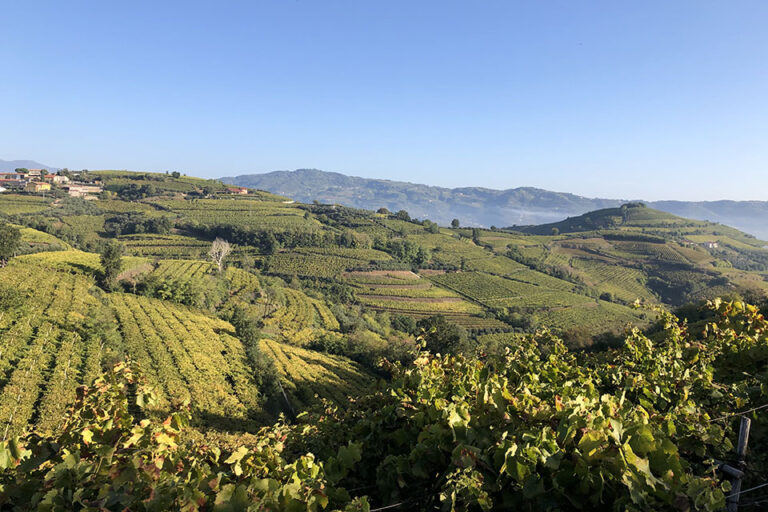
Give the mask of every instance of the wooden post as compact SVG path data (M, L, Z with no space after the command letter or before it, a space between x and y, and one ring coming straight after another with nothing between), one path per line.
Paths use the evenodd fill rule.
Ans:
M745 416L742 416L741 419L738 444L737 449L737 465L742 474L733 479L732 489L727 499L727 512L737 512L740 498L742 483L743 472L746 466L745 461L751 424L751 420Z
M292 421L296 421L297 417L295 412L290 401L285 392L280 381L279 375L276 379L277 379L277 383L288 409L289 416Z

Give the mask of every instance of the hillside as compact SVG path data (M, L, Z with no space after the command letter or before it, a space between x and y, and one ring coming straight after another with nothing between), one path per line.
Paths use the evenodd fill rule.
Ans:
M406 210L416 218L427 218L447 226L453 218L459 218L464 225L482 227L521 225L550 223L598 209L621 206L626 201L618 199L596 199L526 187L503 190L494 190L480 187L448 188L385 180L354 177L332 172L326 172L313 169L302 169L294 171L281 171L221 178L226 183L266 190L306 203L315 201L365 209L385 207L391 211ZM706 220L736 227L756 236L768 239L768 229L762 219L768 218L768 201L713 201L709 202L657 201L646 204L663 211L698 220Z
M375 345L405 318L420 320L439 315L466 329L472 337L549 325L575 344L592 344L594 336L621 330L616 326L629 322L642 326L651 322L648 315L629 308L636 299L673 306L725 294L738 294L759 300L767 291L768 253L760 241L733 228L682 218L647 207L606 208L554 223L503 230L449 229L405 216L317 204L294 203L282 196L254 190L245 196L229 194L220 182L184 176L118 171L91 171L88 178L101 180L105 191L100 201L57 200L33 195L7 195L0 197L0 210L16 223L47 232L40 235L61 237L63 246L49 240L29 243L26 252L73 247L93 253L108 239L120 241L129 257L154 269L147 275L180 283L181 276L204 277L213 271L205 261L212 238L221 237L233 243L230 264L274 280L270 300L299 308L295 311L270 313L267 303L259 314L264 332L283 340L296 336L308 344L320 328L338 332L353 307L372 316L366 328L370 342ZM96 271L98 260L83 253L78 264ZM331 313L329 307L348 308Z
M78 177L101 185L104 191L88 200L66 196L65 190L0 195L3 264L0 274L0 508L41 487L66 504L76 490L93 504L106 494L123 508L139 509L139 498L158 510L175 509L193 497L201 509L239 509L254 499L271 509L323 510L325 505L359 511L407 500L422 511L442 502L424 494L425 485L446 494L459 511L477 500L477 490L504 510L535 502L537 507L573 510L572 502L595 504L595 488L568 484L577 470L610 482L610 500L659 506L706 486L708 494L684 502L692 510L716 511L725 497L700 454L724 458L738 431L730 426L709 423L734 407L748 408L763 402L760 385L766 346L762 315L738 302L713 302L725 331L678 325L667 310L717 297L763 301L768 297L768 252L762 242L731 227L679 217L637 203L597 210L554 223L510 229L446 228L407 215L293 201L269 192L229 190L220 182L179 175L92 170ZM693 323L714 318L715 312L687 305ZM744 333L727 333L732 325L750 325ZM220 262L210 254L227 243ZM74 466L88 478L73 478Z

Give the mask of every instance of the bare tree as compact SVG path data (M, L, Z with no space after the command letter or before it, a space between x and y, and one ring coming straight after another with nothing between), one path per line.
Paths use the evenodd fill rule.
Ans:
M216 238L212 245L210 250L209 255L213 261L218 267L219 272L222 272L223 262L226 256L230 253L231 249L230 245L227 241L220 238Z

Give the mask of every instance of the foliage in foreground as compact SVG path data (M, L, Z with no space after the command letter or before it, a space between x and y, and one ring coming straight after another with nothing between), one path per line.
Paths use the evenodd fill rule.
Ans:
M337 501L350 501L347 494L330 486L327 465L332 468L336 479L344 476L348 468L361 457L355 446L340 451L340 457L328 461L325 466L308 453L289 463L282 456L288 427L281 425L263 429L257 435L258 442L249 449L242 446L224 456L218 447L197 444L185 439L183 433L190 416L183 411L172 414L161 425L146 419L139 420L131 415L131 397L140 408L153 402L152 392L141 384L128 365L121 363L103 378L97 380L92 388L83 388L61 434L50 439L31 435L23 439L15 438L0 444L0 505L17 510L197 510L322 510L328 505L330 495L338 495ZM365 500L355 500L347 510L355 510L365 506Z
M700 335L693 335L671 315L663 314L664 329L652 340L638 331L628 332L624 347L609 353L582 355L569 352L562 341L545 332L519 343L505 354L478 359L423 353L409 368L394 368L394 378L387 388L340 411L330 407L294 426L280 424L257 432L255 441L224 454L217 446L194 443L184 433L187 415L180 411L161 424L132 417L130 403L147 404L150 397L128 367L122 364L82 395L67 420L63 433L53 438L30 436L5 442L0 449L0 502L23 510L91 507L112 510L318 510L329 509L368 510L368 501L380 507L401 502L406 510L694 510L713 511L723 508L728 487L712 461L730 459L739 417L719 418L767 402L768 324L755 308L738 302L711 304L720 317ZM757 434L750 442L750 478L766 480L765 441ZM765 431L766 418L756 414L753 433Z

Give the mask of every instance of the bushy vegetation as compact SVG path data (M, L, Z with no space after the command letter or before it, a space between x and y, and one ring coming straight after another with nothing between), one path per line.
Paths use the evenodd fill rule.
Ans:
M320 414L303 417L294 427L280 424L257 431L236 448L222 450L214 443L199 444L190 436L186 409L175 410L164 423L134 416L155 406L154 396L128 365L120 364L88 390L79 390L77 402L56 435L7 438L0 447L1 500L22 510L48 503L67 508L114 504L119 507L181 509L193 504L203 509L244 506L248 502L267 509L358 510L407 502L409 510L447 509L452 510L528 509L721 510L730 487L713 461L727 459L736 441L738 418L733 412L765 403L765 374L768 360L768 325L756 308L737 302L711 304L718 318L700 335L693 335L673 317L665 314L663 328L652 340L636 330L628 333L623 347L605 355L579 356L547 332L522 340L502 354L481 358L423 353L409 367L393 368L393 379L385 388L342 409L331 406ZM748 486L765 478L764 440L758 437L751 445ZM765 427L765 415L754 414L755 428ZM296 358L275 354L289 366Z

